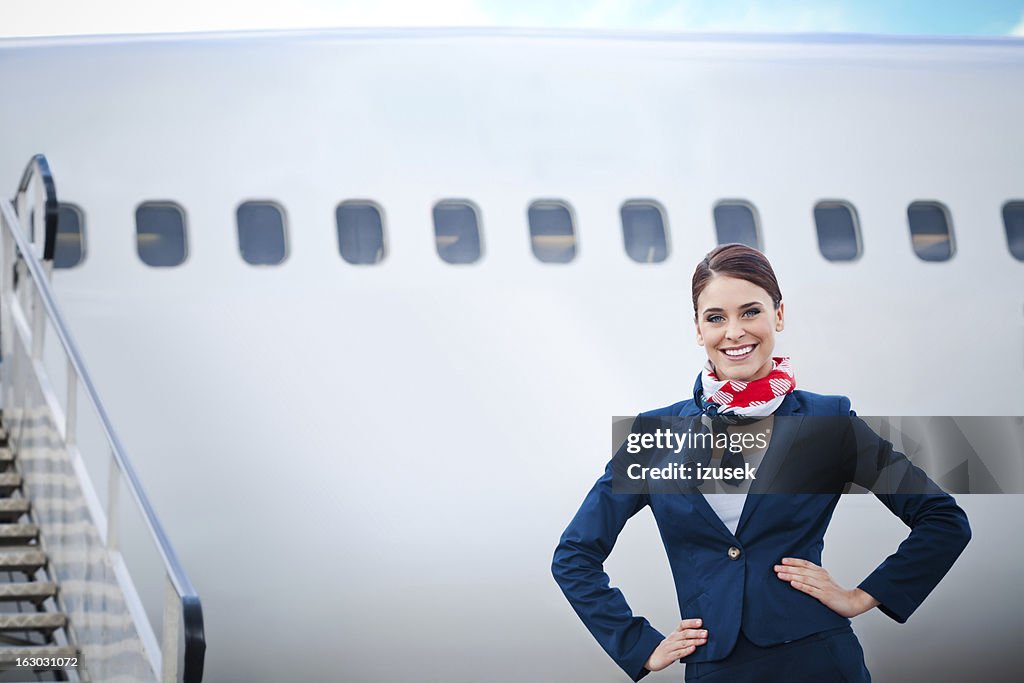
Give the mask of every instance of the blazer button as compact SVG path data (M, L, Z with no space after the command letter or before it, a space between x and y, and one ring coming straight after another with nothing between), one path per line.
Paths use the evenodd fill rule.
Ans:
M727 551L728 556L731 560L735 560L739 558L741 554L741 550L738 547L732 546Z

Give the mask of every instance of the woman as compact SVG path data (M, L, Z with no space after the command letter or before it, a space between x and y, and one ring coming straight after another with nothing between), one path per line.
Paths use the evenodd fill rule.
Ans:
M897 452L854 417L848 398L798 391L788 358L773 357L775 334L784 330L784 306L776 277L764 254L740 244L716 247L697 267L691 282L697 341L709 358L694 387L694 398L641 415L640 419L690 418L717 432L756 430L771 437L766 448L747 448L745 461L758 466L756 481L706 481L672 495L613 492L612 481L621 471L611 462L562 536L553 560L553 574L574 609L600 644L634 681L679 661L686 663L686 681L721 681L871 681L849 619L876 607L902 624L951 567L971 537L964 510ZM908 539L855 589L838 585L821 565L822 538L844 485L848 480L872 488L878 498L911 528ZM611 586L602 566L627 519L650 504L663 538L677 588L682 620L668 637L632 613L621 592ZM751 485L761 487L764 479L814 480L816 494L746 495ZM913 485L896 493L873 486L882 469ZM706 464L730 467L735 453L718 448ZM878 465L874 477L864 469L864 462ZM853 453L852 458L824 454Z

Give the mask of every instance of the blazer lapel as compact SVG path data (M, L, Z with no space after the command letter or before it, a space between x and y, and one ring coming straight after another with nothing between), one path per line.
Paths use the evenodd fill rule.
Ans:
M775 420L769 446L757 471L756 478L752 483L737 525L736 536L738 537L758 506L768 494L762 492L769 490L772 482L786 458L803 421L798 417L801 413L799 406L793 395L789 394L773 415L786 419Z
M684 497L699 514L703 516L707 523L728 539L735 540L733 535L711 507L704 496L693 482L676 481L676 484ZM675 418L699 417L700 413L695 410L688 410L684 408ZM697 380L699 387L700 375Z
M694 488L692 493L683 494L691 504L706 520L712 527L716 529L727 538L731 540L736 538L729 530L721 519L711 507L704 496L698 489Z

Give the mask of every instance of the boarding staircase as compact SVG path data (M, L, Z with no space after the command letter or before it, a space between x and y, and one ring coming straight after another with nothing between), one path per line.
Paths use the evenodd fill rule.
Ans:
M59 602L58 585L49 572L46 551L40 542L39 526L34 521L30 501L24 496L23 483L6 430L0 425L0 570L3 574L0 578L0 680L84 680L77 674L83 671L81 651L71 640L67 616Z
M201 604L157 518L93 384L50 287L58 229L58 207L53 179L46 159L39 154L29 162L13 201L0 200L0 561L0 681L90 681L110 683L201 683L205 650Z

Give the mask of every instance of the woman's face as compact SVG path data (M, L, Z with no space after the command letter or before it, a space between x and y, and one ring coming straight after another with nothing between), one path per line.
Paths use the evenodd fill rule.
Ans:
M704 347L719 379L745 381L763 378L771 372L776 332L782 331L784 323L782 303L776 311L768 291L749 281L717 274L707 284L698 298L696 326L697 342Z

